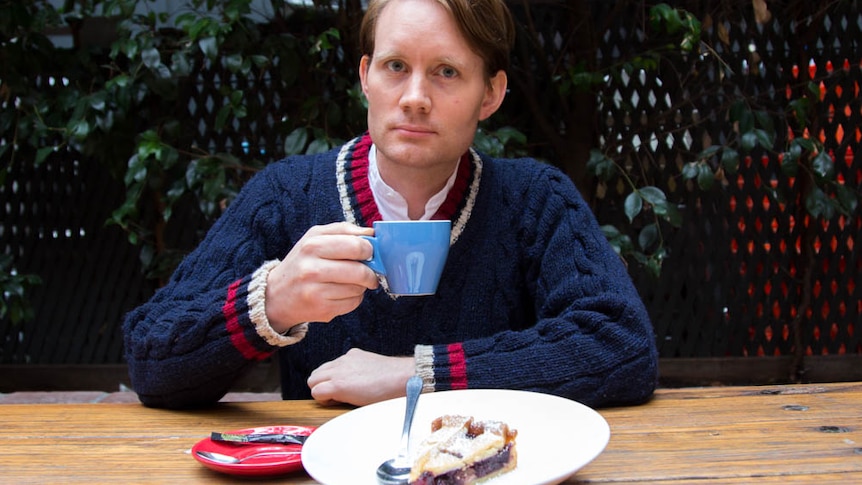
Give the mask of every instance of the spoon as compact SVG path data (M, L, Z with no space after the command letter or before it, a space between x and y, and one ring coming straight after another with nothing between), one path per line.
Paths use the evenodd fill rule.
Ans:
M232 456L219 453L202 450L197 450L196 454L210 461L225 464L238 464L251 459L266 456L281 456L285 457L302 453L300 452L287 452L275 451L255 453L250 455L239 458Z
M423 381L419 376L415 375L408 380L406 387L406 408L403 427L398 455L394 458L384 462L378 467L376 475L379 483L383 485L402 485L407 483L411 468L411 463L409 457L409 437L415 409L423 386Z

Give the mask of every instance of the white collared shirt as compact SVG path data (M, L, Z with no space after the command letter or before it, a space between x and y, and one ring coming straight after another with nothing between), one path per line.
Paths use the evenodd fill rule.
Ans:
M394 189L385 183L379 173L376 155L376 146L372 144L368 154L369 162L368 173L369 185L379 212L383 220L395 221L400 220L410 220L408 213L408 206L405 198ZM428 220L434 215L445 200L456 179L459 161L443 189L430 198L425 206L425 211L420 220Z

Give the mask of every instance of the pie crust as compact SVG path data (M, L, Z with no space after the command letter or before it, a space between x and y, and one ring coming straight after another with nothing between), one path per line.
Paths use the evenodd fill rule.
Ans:
M434 420L431 426L432 433L417 447L409 481L409 485L467 485L483 481L514 469L517 464L517 453L515 443L517 431L500 421L477 421L472 417L456 415L443 415Z

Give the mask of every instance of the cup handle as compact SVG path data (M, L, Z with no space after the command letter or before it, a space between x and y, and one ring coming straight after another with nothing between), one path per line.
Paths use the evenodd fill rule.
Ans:
M365 264L376 273L385 276L386 274L385 269L380 258L380 253L377 238L372 236L359 236L367 240L372 244L373 249L373 253L371 259L367 260L361 262Z

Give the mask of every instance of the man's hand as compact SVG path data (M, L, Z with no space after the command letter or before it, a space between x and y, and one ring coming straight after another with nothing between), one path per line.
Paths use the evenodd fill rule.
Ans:
M335 360L325 363L313 371L308 379L308 384L314 399L324 405L345 403L361 406L405 395L406 382L415 372L414 357L389 357L354 348Z
M373 235L373 229L360 227L344 222L311 227L285 257L268 275L266 293L266 316L274 330L281 333L300 323L307 322L328 322L337 316L348 313L359 306L367 289L376 289L379 283L375 273L362 262L372 256L372 245L358 235Z

